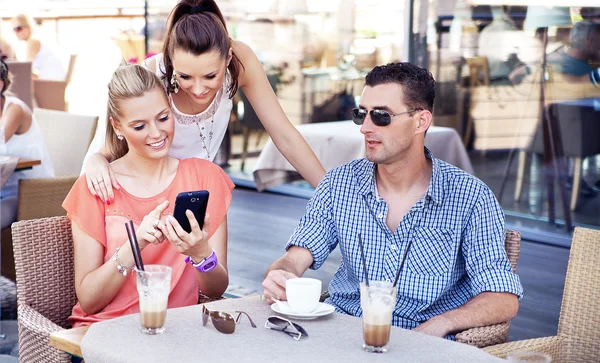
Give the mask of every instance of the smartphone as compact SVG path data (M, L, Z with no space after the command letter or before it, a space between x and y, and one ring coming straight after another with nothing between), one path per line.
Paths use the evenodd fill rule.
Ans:
M179 193L176 198L173 215L180 225L187 233L191 233L191 228L186 212L188 209L192 211L201 229L202 228L206 212L209 196L209 192L205 189L200 191L192 191Z

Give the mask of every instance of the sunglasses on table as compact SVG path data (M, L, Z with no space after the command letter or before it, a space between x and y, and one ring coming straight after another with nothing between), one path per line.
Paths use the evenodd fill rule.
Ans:
M236 323L240 321L241 316L243 315L247 316L249 320L252 327L255 328L257 327L253 321L247 313L242 311L236 311L237 315L235 320L231 314L218 311L212 311L203 306L202 312L202 316L203 326L207 326L206 325L210 316L213 326L220 332L226 334L232 334L235 330Z
M280 331L285 333L293 338L298 341L303 336L308 337L308 335L304 328L297 324L289 320L276 316L269 316L265 324L265 328L273 330Z
M352 119L354 123L358 125L362 125L368 113L371 117L371 119L375 125L380 126L386 126L390 124L392 117L398 116L404 114L409 114L418 111L422 111L422 108L417 108L404 112L392 114L387 111L379 109L375 109L369 110L362 108L354 108L352 111Z

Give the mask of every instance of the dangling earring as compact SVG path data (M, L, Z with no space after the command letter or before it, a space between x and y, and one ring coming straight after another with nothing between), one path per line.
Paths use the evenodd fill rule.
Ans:
M124 139L124 136L119 134L120 135L117 135L118 140L121 141Z
M171 84L174 93L178 93L179 89L179 87L175 73L174 71L171 78Z

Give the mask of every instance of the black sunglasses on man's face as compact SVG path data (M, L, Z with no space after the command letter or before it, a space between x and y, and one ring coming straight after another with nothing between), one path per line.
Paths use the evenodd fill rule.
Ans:
M358 125L362 125L368 113L371 117L371 119L375 125L380 126L388 126L391 122L391 118L397 116L404 114L409 114L418 111L422 111L422 108L417 108L404 112L392 114L387 111L379 109L375 109L369 110L362 108L354 108L352 111L352 118L354 123Z

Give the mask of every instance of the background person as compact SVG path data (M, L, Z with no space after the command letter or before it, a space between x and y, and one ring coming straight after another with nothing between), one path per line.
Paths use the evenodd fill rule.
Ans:
M145 65L162 78L168 90L172 109L175 119L175 135L170 155L180 158L195 157L213 160L224 138L232 110L232 99L238 88L242 89L277 147L287 159L311 185L316 186L326 172L306 142L289 120L280 105L269 83L263 68L257 57L247 45L229 38L223 16L214 0L185 0L179 2L171 12L163 52L147 60ZM106 153L102 151L90 156L84 168L87 175L90 192L106 201L113 200L113 188L119 188L108 165ZM100 177L111 182L97 190L89 181ZM89 154L98 150L90 149Z
M17 215L18 195L18 183L19 179L43 178L54 177L54 171L51 159L46 149L42 134L34 118L31 110L24 102L8 93L11 82L11 77L8 66L4 61L0 59L0 155L7 156L16 156L29 159L41 160L41 164L27 170L13 172L6 183L0 191L0 201L1 229L8 227L16 220Z
M25 55L17 60L32 62L32 69L34 78L49 80L64 81L66 78L68 70L68 63L66 58L60 54L56 47L45 41L43 42L34 36L33 31L33 23L31 19L24 14L19 14L12 19L13 30L19 40L26 43Z
M133 219L144 264L168 265L173 269L168 308L197 304L199 289L205 295L219 298L228 286L227 257L227 211L231 202L232 182L219 166L205 160L194 158L180 160L167 155L173 139L174 121L168 98L161 82L153 73L136 64L118 68L109 85L106 135L108 148L115 159L111 165L115 178L122 187L117 193L118 198L108 207L88 192L85 174L78 179L63 204L72 222L75 266L75 288L79 300L69 319L73 326L88 325L95 322L139 312L139 303L135 274L131 271L134 261L124 224ZM191 233L186 233L172 216L175 199L179 192L208 190L210 194L204 226L200 228L193 214L188 211L188 218L192 227ZM184 261L188 255L193 262L199 263L215 253L219 262L211 271L203 272ZM94 184L109 182L98 178Z

